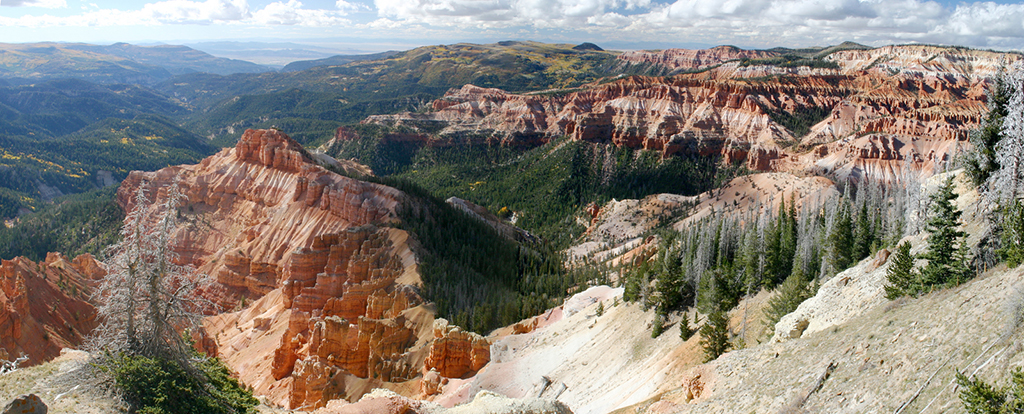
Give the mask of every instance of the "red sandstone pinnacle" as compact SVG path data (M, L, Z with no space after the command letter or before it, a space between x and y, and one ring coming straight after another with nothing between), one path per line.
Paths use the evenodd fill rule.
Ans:
M258 130L248 129L242 135L235 147L235 155L239 160L258 163L265 166L293 172L299 171L302 165L313 162L302 146L281 131L273 129L267 130Z
M424 366L428 370L436 370L442 377L459 378L476 372L490 361L490 344L486 339L475 333L462 331L459 327L451 325L444 319L437 319L434 323L434 339Z

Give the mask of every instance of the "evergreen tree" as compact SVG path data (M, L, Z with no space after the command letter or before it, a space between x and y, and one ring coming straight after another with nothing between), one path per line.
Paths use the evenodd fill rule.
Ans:
M651 333L652 338L656 338L662 334L664 330L664 323L665 317L663 313L659 311L660 312L656 312L655 318L652 324L652 335Z
M1010 268L1015 268L1024 262L1024 205L1019 200L1016 200L1004 210L1003 215L1001 236L1002 242L1001 247L998 253L1001 259L1005 260Z
M828 261L834 272L839 272L848 268L854 261L853 257L855 245L849 203L845 198L840 200L836 210L832 228L827 240L829 251Z
M910 252L911 246L909 242L904 242L898 246L890 259L890 264L886 275L887 279L887 283L884 287L886 293L886 297L891 300L906 295L916 295L921 288L917 276L913 271L913 258Z
M765 328L772 329L777 322L784 316L792 312L804 301L814 295L816 288L806 280L802 278L800 274L794 273L787 278L780 286L777 290L776 295L769 299L767 306L764 311L767 323Z
M871 248L874 243L874 234L872 230L871 221L868 216L868 202L861 203L861 208L858 214L856 224L856 231L854 251L854 260L861 259L867 257L871 254Z
M705 362L713 361L730 349L731 345L729 341L728 320L726 312L722 308L717 308L708 314L708 320L700 329L701 338L700 343L705 352Z
M685 341L689 339L694 333L694 331L690 324L688 315L685 312L682 316L680 323L680 338ZM695 318L696 320L696 313Z
M765 236L766 240L765 256L766 260L765 269L767 276L766 284L769 288L773 288L783 282L792 271L793 259L795 253L797 241L797 229L794 209L786 209L786 204L784 200L780 204L777 218L769 226Z
M1010 384L1006 387L998 388L976 378L970 378L959 372L955 375L957 383L961 389L959 396L968 414L1005 414L1024 413L1024 373L1019 368L1012 371Z
M927 227L930 232L928 250L921 256L929 262L921 272L921 283L925 286L953 285L968 279L969 271L965 263L966 259L961 243L966 234L958 229L961 212L951 203L955 198L953 177L950 176L939 190L931 197L932 205L931 211L932 215L927 222Z
M967 160L965 168L975 185L980 185L987 181L990 177L1000 166L996 158L996 146L1002 138L1002 128L1003 120L1007 115L1007 106L1011 90L1004 73L1001 73L995 77L995 81L992 87L988 92L988 112L980 130L971 135L971 141L974 147Z

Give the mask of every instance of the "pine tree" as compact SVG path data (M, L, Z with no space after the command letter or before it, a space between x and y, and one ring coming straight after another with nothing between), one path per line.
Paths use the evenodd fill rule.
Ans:
M865 202L861 204L861 208L858 214L856 224L856 231L854 253L854 260L860 259L867 257L871 254L871 248L874 243L874 235L872 231L871 224L868 215L868 204L866 200Z
M1024 262L1024 205L1019 200L1015 200L1012 204L1007 207L1003 213L1001 237L1002 241L1001 247L998 253L1001 259L1005 260L1010 268L1015 268Z
M765 253L766 261L765 270L768 277L766 281L767 287L773 288L781 283L792 271L793 258L796 249L797 229L793 210L787 209L784 199L780 204L777 218L767 228L765 238Z
M836 210L832 228L827 240L829 251L828 261L834 272L840 272L848 268L854 261L853 256L854 242L853 225L850 211L849 202L845 198L840 200Z
M123 240L108 248L107 273L95 295L101 303L97 310L104 322L96 330L92 339L93 346L103 350L175 361L184 366L189 366L191 356L190 345L183 340L178 329L194 327L211 304L199 296L198 291L210 283L208 276L195 273L191 267L176 264L176 254L171 248L171 236L177 225L178 207L185 201L175 181L167 191L166 202L159 206L160 215L155 223L149 219L150 203L141 188L137 191L131 212L127 215L122 232Z
M694 333L694 331L690 324L688 315L685 312L682 316L680 323L680 338L685 341L689 339ZM695 318L696 320L696 313Z
M793 273L780 286L777 290L776 295L770 298L764 312L766 320L766 328L772 329L777 322L784 316L796 310L800 303L813 296L815 292L810 283L797 273Z
M719 307L709 314L706 322L700 329L701 338L700 343L705 352L705 362L713 361L726 352L732 347L729 341L728 320L726 312Z
M1024 412L1024 373L1018 368L1011 372L1010 382L1007 386L998 388L975 377L969 378L960 372L956 373L956 380L961 390L959 396L968 414L1001 414L1020 413Z
M660 312L656 312L655 318L652 324L652 335L651 333L652 338L656 338L662 334L664 330L664 324L665 316Z
M997 145L1002 138L1002 128L1003 120L1007 115L1007 105L1011 91L1009 83L1004 73L1000 73L995 77L995 81L992 87L988 92L988 112L980 130L971 135L971 141L974 147L967 160L965 168L975 185L981 185L987 181L993 172L997 171L1000 166L996 158L996 151Z
M961 213L951 201L957 197L953 190L955 186L951 175L932 197L931 216L927 223L927 227L930 232L928 250L922 257L929 262L921 272L921 283L927 287L945 285L951 285L967 279L969 271L965 264L966 258L961 248L962 241L966 234L958 229Z
M915 296L921 289L917 276L913 271L913 258L910 253L911 246L909 242L904 242L898 246L890 259L890 264L886 275L887 279L887 283L884 287L886 293L886 297L891 300L903 296L910 295Z

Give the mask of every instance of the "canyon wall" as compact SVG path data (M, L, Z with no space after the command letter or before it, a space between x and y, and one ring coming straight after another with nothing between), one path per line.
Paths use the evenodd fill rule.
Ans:
M178 185L188 201L178 210L183 224L173 233L173 246L181 261L196 265L199 271L214 276L216 283L204 292L225 311L206 318L200 348L223 359L247 386L272 404L292 409L315 409L336 398L355 400L375 387L390 388L407 395L418 394L421 374L432 368L460 376L471 372L457 354L462 349L473 372L487 362L486 354L466 346L432 359L436 342L458 343L434 332L434 312L420 296L419 245L404 231L388 226L399 221L398 209L409 207L410 199L394 188L348 178L326 170L294 140L277 130L248 130L233 149L227 149L194 165L169 167L153 173L132 172L117 194L127 211L135 208L133 195L139 187L152 201L151 212L159 212L170 185ZM425 360L438 361L424 369Z
M432 104L432 112L371 116L363 122L398 127L407 132L386 135L385 139L438 146L469 143L532 147L560 137L659 151L666 157L676 154L721 155L726 162L744 162L750 170L807 172L859 179L866 177L891 180L907 170L927 175L950 160L951 153L967 145L969 130L978 126L986 111L986 94L990 78L1002 67L1020 60L1018 55L935 47L894 46L883 49L837 51L824 58L837 64L841 69L782 68L771 66L740 66L738 62L727 62L702 72L663 77L630 76L591 84L573 90L528 94L517 94L469 85L450 91ZM651 63L673 60L651 56L674 56L682 67L703 67L704 63L735 59L746 55L712 49L705 51L632 52L619 58ZM821 119L802 119L810 131L794 137L792 120L813 110L826 116ZM357 133L338 131L344 140L359 139Z
M62 348L80 346L86 337L98 324L96 311L89 298L92 290L106 273L100 264L90 255L81 255L70 261L60 253L49 253L45 260L37 263L23 257L0 261L0 360L13 360L23 355L29 357L22 365L33 365L47 361L59 355Z

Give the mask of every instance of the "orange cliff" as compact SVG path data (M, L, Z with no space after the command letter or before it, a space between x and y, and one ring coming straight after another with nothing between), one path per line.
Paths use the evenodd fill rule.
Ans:
M132 172L119 191L119 200L130 210L134 193L140 185L152 200L154 212L165 197L167 187L177 180L188 200L181 210L185 222L173 235L174 248L181 260L214 277L216 283L206 293L227 311L205 319L202 349L222 358L238 375L241 380L270 403L293 409L314 409L337 397L354 400L374 388L389 388L410 396L420 393L419 379L434 348L434 312L418 293L422 284L419 273L418 245L405 231L387 226L400 220L397 211L411 201L405 194L393 188L348 178L324 169L296 142L277 130L247 130L233 149L227 149L194 165L171 167L152 173ZM487 362L479 351L472 367L478 368ZM461 358L436 358L444 369L447 359L462 364ZM461 368L446 371L469 373Z
M429 145L448 145L466 138L483 143L531 147L565 135L576 140L610 143L631 148L655 150L666 156L674 154L721 155L727 162L742 162L755 171L804 171L889 179L903 171L885 156L896 156L911 160L906 167L916 172L927 171L951 158L951 153L967 144L968 131L979 124L986 110L985 92L997 68L1018 58L1008 54L902 46L890 48L882 68L864 64L865 60L881 58L879 50L837 52L827 57L842 69L806 70L742 67L733 62L703 72L663 77L630 76L609 82L591 84L564 94L517 94L469 85L452 90L432 104L433 112L370 116L364 122L407 127L412 131L385 137L394 140L416 141ZM825 108L827 116L798 138L778 121L780 113L796 113L813 108ZM704 62L706 55L694 52L679 59ZM895 143L899 154L871 149L884 147L886 142ZM842 142L866 136L868 142L850 145ZM359 139L349 131L341 131L341 140ZM927 56L934 56L942 62L927 62Z
M23 257L0 261L0 359L14 359L24 354L30 358L22 365L37 364L49 360L59 355L62 348L79 346L85 338L98 324L96 310L89 300L90 292L106 273L92 255L84 254L70 261L60 253L49 253L44 261L37 263Z

